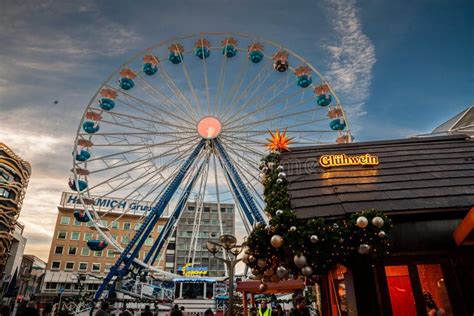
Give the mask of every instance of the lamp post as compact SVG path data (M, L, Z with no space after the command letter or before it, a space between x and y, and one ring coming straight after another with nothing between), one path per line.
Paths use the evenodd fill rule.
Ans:
M242 245L237 245L237 240L235 236L229 235L221 235L219 239L219 244L209 240L206 243L206 247L209 252L218 260L222 261L226 265L229 272L229 303L228 314L232 316L233 314L234 285L234 270L237 263L241 261L241 259L237 259L237 256L241 253L242 249ZM215 255L224 248L227 259L218 257Z

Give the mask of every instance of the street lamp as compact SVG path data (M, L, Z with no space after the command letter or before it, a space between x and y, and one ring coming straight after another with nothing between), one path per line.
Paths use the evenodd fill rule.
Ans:
M229 303L228 314L232 316L233 314L234 283L234 272L236 264L242 260L236 258L242 251L242 245L237 245L237 240L235 236L229 235L221 235L219 239L219 243L214 242L209 240L206 243L206 247L209 252L218 260L222 261L226 265L229 272ZM218 257L215 255L222 249L224 249L226 254L227 259Z

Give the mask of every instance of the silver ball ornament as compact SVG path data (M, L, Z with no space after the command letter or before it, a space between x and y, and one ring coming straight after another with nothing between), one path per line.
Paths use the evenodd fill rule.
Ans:
M370 250L370 246L367 244L360 244L358 248L358 250L359 254L364 255L368 254Z
M291 226L289 230L291 231L289 232L296 232L297 230L298 229L294 226Z
M303 268L307 263L307 260L305 256L303 255L295 255L294 257L294 261L295 265L299 268Z
M280 173L281 172L284 170L284 167L280 165L277 167L277 169Z
M378 216L377 216L372 219L372 223L374 226L378 228L382 228L384 224L384 222L383 218L382 218Z
M280 209L276 211L276 215L278 216L281 216L283 214L283 210Z
M275 235L271 237L271 245L275 248L280 248L282 246L283 242L283 238L279 235Z
M287 269L285 267L281 266L279 266L276 271L277 276L281 279L285 277L287 274Z
M335 223L331 226L335 229L338 229L339 227L340 226L336 223Z
M356 225L361 228L363 228L367 227L368 223L368 219L364 216L359 216L361 217L358 217L356 221Z
M385 232L384 231L380 231L378 234L379 237L381 238L385 238L387 236Z
M316 235L312 235L310 238L311 243L317 243L319 240L318 236Z
M278 177L284 179L286 176L287 175L283 172L279 172L278 175Z
M313 274L313 271L311 267L310 266L306 266L304 267L303 267L301 271L304 276L309 277Z
M284 181L280 178L279 178L275 181L279 184L280 184Z

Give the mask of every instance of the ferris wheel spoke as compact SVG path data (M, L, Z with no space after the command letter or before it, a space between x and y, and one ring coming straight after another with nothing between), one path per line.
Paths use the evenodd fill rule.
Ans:
M229 89L227 91L224 97L222 102L221 102L223 106L221 110L227 112L230 105L230 103L240 89L247 74L249 69L249 63L247 59L243 58L240 66L238 74L235 77L233 83ZM220 113L218 114L224 118L224 113Z
M223 60L222 60L219 74L219 78L217 84L217 90L215 95L214 104L214 113L216 116L219 112L219 106L220 98L224 84L225 80L225 69L227 64L227 60L228 58L224 56Z
M198 118L202 116L202 112L200 113L201 109L197 109L193 107L191 103L179 87L180 86L177 86L175 82L169 75L164 68L165 67L160 67L160 68L159 72L161 77L170 90L174 93L176 97L181 99L181 103L185 106L190 113L194 113L195 117Z
M207 111L208 115L211 115L211 103L210 98L209 85L208 72L206 58L202 58L203 71L204 73L205 90L207 105ZM201 43L201 49L204 50L204 46L202 40Z
M120 90L121 95L129 102L132 100L138 104L141 105L146 105L150 107L154 107L154 104L151 103L129 93ZM194 123L191 121L186 120L171 112L170 111L162 110L162 112L170 117L176 122L186 122L191 127ZM120 100L124 103L126 101Z
M195 104L197 107L198 108L202 110L202 107L198 96L195 91L191 78L190 78L188 70L184 58L183 58L181 63L182 65L183 72L185 76L187 83L188 87L190 90L194 100L195 100Z
M166 104L167 108L166 112L174 110L178 110L181 114L187 117L190 121L195 122L196 118L190 115L189 111L185 110L181 107L179 102L177 103L172 100L170 96L168 96L158 88L150 84L146 78L140 74L138 75L143 85L140 85L143 91L147 92L148 94L160 103Z
M177 146L173 147L176 149L182 146L192 142L196 142L199 138L200 137L195 137L193 138L187 139L173 140L159 143L151 144L133 149L119 152L112 153L110 154L98 157L90 158L87 162L89 163L97 160L101 160L112 157L126 154L135 153L139 153L139 151L143 149L147 149L155 147L160 147L173 144Z
M217 210L219 223L219 227L221 236L224 235L224 232L222 224L222 216L221 211L222 213L221 205L219 187L216 157L217 156L213 155L213 160L214 178L216 195L217 205ZM224 249L222 249L222 254L224 259L226 259L226 254ZM226 276L228 272L226 267L225 270Z
M254 89L250 97L256 94L261 86L269 79L274 72L273 68L265 67L261 67L260 71L257 74L246 86L238 95L236 99L232 101L226 112L223 115L225 121L233 117L237 113L239 113L241 109L239 108L230 115L231 111L235 109L242 98L250 93L252 87ZM255 88L255 86L256 85L259 87ZM264 77L262 76L267 75ZM262 80L261 75L263 78Z
M219 137L221 138L229 143L229 142L245 151L256 155L261 157L261 156L265 155L261 152L259 152L252 148L241 145L238 141L235 141L231 138L224 135L220 135Z

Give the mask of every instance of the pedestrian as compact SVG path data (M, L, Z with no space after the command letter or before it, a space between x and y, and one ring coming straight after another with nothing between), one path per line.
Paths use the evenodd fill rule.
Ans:
M119 316L133 316L133 315L127 308L125 302L122 309L122 312L120 312Z
M273 310L272 316L284 316L285 314L285 312L283 310L281 305L279 304L277 304L275 310Z
M307 307L306 306L306 301L305 297L300 296L295 299L295 307L290 314L290 316L310 316L310 313Z
M272 311L271 307L267 306L267 300L263 299L260 303L260 307L258 310L258 316L270 316L272 315Z
M109 304L106 302L102 302L100 308L95 314L95 316L110 316L109 309Z
M204 316L214 316L214 314L212 310L211 309L210 307L209 309L208 309L204 312Z
M45 306L43 310L43 316L50 316L52 312L53 308L53 307L52 303L49 302L45 304Z
M183 316L183 315L179 308L178 304L175 304L172 310L171 311L170 316Z
M145 305L145 309L144 310L141 314L141 316L153 316L153 314L152 313L149 305Z
M433 298L431 293L427 292L426 292L422 295L424 296L427 313L427 316L441 316L445 315L445 311L441 308L438 307Z
M182 316L186 316L187 315L185 311L185 307L183 306L181 306L180 309Z

